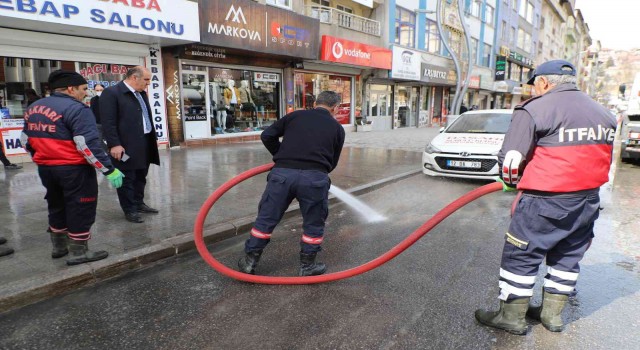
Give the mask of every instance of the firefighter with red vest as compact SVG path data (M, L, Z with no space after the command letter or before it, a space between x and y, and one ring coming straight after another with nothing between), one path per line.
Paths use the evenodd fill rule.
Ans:
M51 73L48 80L52 96L39 100L28 106L24 116L25 121L22 137L23 144L37 165L42 184L46 189L46 199L48 204L50 237L53 245L52 258L59 258L71 254L66 265L74 265L104 259L109 255L106 251L89 251L87 242L91 237L90 229L95 220L97 206L98 186L95 168L106 177L116 189L122 185L123 174L112 165L101 145L94 116L89 107L81 102L86 96L87 82L80 74L73 71L58 70Z
M533 86L536 96L515 108L510 126L498 155L504 191L519 189L503 249L499 280L500 296L500 309L496 311L477 310L474 315L480 323L520 335L527 334L526 316L541 322L547 330L561 332L564 326L561 315L569 297L574 291L580 269L579 264L594 237L593 228L600 209L599 187L607 182L611 162L616 123L608 111L576 87L576 68L565 60L552 60L538 66L528 84ZM544 260L547 266L541 306L529 306L539 266Z

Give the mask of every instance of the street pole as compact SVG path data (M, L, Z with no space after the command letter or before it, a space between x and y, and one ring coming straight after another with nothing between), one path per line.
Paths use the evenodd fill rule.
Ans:
M454 114L459 114L460 108L463 100L468 88L472 69L473 67L473 59L472 55L470 35L466 22L464 15L463 6L463 0L458 0L458 8L460 19L461 24L465 35L465 40L467 48L468 60L468 64L465 79L463 83L462 90L458 99L457 104L455 109L456 113Z
M436 18L437 18L436 22L441 39L444 46L451 56L454 63L455 70L456 74L456 91L454 96L454 100L452 104L453 110L451 110L452 114L459 114L459 108L456 109L458 96L460 91L461 83L461 78L460 74L461 70L457 55L451 48L449 44L449 41L443 29L442 24L442 4L443 0L438 0L437 5Z

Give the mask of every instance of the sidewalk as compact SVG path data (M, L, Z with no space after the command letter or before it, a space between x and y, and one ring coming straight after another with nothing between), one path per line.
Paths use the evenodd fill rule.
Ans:
M19 307L99 281L171 256L193 250L193 226L195 217L201 205L216 188L240 172L271 161L270 155L259 142L161 151L161 167L152 166L149 173L145 200L150 206L160 209L160 214L143 215L145 223L135 224L126 221L118 203L116 192L102 176L98 177L100 192L96 222L92 230L91 248L95 250L107 250L110 254L108 258L97 262L70 267L66 266L64 258L53 260L50 256L51 246L46 229L48 225L46 203L43 198L45 192L37 174L37 167L32 163L25 163L22 170L0 172L0 196L7 198L0 203L0 218L4 228L0 235L8 239L7 245L15 249L15 254L0 258L0 312ZM439 128L412 128L381 132L348 133L339 166L331 175L333 185L357 193L364 193L383 185L420 172L421 153L427 142L437 134ZM256 214L258 201L263 190L266 175L262 174L235 187L225 194L209 214L205 227L206 242L213 242L247 232Z

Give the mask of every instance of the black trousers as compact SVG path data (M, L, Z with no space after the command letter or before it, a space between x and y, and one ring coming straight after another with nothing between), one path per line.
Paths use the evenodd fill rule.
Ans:
M77 240L88 240L90 236L90 230L95 221L97 205L98 188L96 172L91 165L71 165L69 166L39 166L38 170L41 181L46 190L45 198L48 204L49 220L50 227L56 230L67 230L70 238Z
M148 164L147 167L142 169L124 170L120 170L124 175L123 184L117 191L119 202L121 207L125 213L133 213L137 212L137 208L144 203L144 195L146 184L146 179L149 168Z
M1 145L0 143L0 160L3 164L5 166L10 165L11 163L7 158L5 155L4 150L4 145Z

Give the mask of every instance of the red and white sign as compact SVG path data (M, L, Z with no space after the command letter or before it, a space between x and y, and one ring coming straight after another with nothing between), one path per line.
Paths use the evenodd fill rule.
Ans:
M320 60L369 67L385 69L391 69L392 65L392 51L384 48L365 44L326 35L323 35L322 39Z

